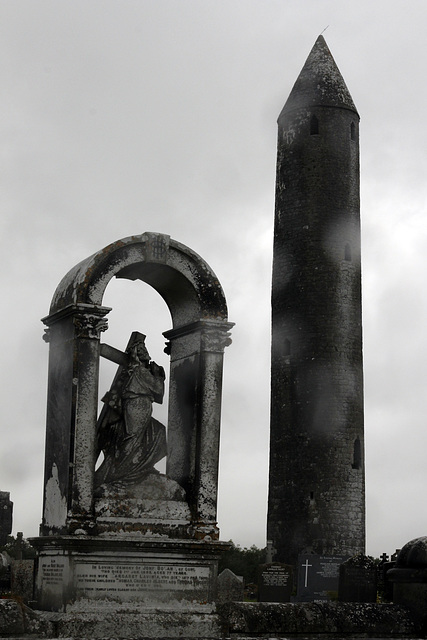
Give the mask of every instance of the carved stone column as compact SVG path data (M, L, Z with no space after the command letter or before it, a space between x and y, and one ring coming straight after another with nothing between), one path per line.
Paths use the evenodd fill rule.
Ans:
M42 535L51 535L55 533L71 533L80 528L87 530L91 528L93 495L94 451L97 411L100 333L108 328L105 316L110 308L86 304L68 306L42 320L49 328L45 337L50 343L49 358L47 421L45 465L45 488L42 529Z
M223 359L224 348L231 343L229 332L234 323L203 320L163 333L168 340L167 351L171 356L168 435L168 475L181 484L186 490L194 524L196 537L215 537L219 534L216 527L217 511L217 494Z

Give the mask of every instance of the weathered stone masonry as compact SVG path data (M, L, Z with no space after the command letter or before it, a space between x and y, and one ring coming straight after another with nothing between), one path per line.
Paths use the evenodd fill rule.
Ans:
M272 360L270 482L267 538L272 540L281 561L294 563L299 552L355 554L365 549L363 399L359 188L359 116L343 79L322 36L319 36L279 117L272 299Z

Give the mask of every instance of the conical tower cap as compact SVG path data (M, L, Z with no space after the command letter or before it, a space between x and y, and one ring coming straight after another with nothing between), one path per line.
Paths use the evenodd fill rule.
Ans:
M279 117L279 123L285 114L295 109L307 107L321 106L342 108L352 110L357 114L357 110L343 78L323 37L321 34L317 39L302 69L286 102Z

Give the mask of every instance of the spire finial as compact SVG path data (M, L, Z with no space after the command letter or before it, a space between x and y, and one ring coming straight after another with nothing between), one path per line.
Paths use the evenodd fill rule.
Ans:
M289 97L279 117L279 122L285 113L298 108L311 108L315 106L322 106L344 108L358 113L347 87L322 34L320 34L317 39L297 79Z

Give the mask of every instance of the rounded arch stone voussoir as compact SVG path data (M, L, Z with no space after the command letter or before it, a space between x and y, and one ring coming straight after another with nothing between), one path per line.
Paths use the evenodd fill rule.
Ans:
M68 272L56 289L50 309L51 315L71 306L85 304L97 306L101 304L106 287L113 276L132 280L139 279L151 285L164 299L170 310L174 328L203 319L227 320L227 306L222 288L215 274L206 262L195 252L164 234L147 232L141 235L131 236L114 242L81 262Z

